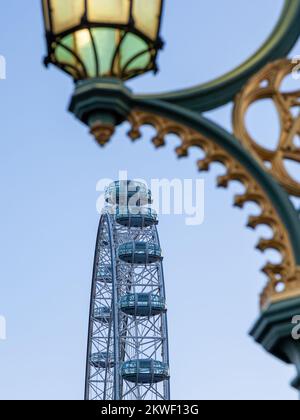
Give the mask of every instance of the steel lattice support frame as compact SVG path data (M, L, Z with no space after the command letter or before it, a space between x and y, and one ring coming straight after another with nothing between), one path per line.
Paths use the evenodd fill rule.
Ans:
M119 308L120 297L127 293L150 293L165 299L165 288L162 261L153 264L139 265L126 263L117 258L117 249L121 244L136 241L160 245L156 225L139 228L128 228L118 224L109 206L101 217L97 238L93 276L89 325L85 395L85 400L170 400L170 383L169 379L162 382L149 384L131 383L123 380L121 373L122 363L131 360L154 359L169 364L167 317L166 312L150 317L138 317L125 314ZM110 308L110 318L104 322L95 319L94 313L103 306ZM93 363L93 354L105 354L105 364L95 367ZM107 274L109 270L109 276L100 276L101 273Z

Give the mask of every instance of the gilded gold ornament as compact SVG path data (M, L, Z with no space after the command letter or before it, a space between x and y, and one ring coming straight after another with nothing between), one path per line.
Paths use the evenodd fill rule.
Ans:
M282 84L285 78L293 72L296 76L297 63L287 59L282 59L269 64L262 70L252 77L240 93L236 96L233 118L234 134L241 141L244 146L285 189L291 195L300 197L300 183L286 170L285 161L291 161L300 163L300 147L296 144L297 136L299 139L300 133L300 90L289 92L282 92ZM278 144L276 150L271 150L266 147L259 145L249 132L246 126L246 116L250 106L257 102L265 99L269 99L273 101L278 113L281 128Z
M141 126L150 125L155 128L156 133L152 141L157 148L165 145L165 137L170 134L176 134L181 140L181 144L176 150L178 157L186 157L191 147L200 147L205 153L205 157L197 162L200 171L207 171L212 163L217 162L223 164L226 170L225 174L218 177L217 182L219 187L227 188L231 181L239 181L245 188L244 194L236 196L234 200L234 205L242 209L247 202L254 202L261 208L260 216L251 216L248 221L248 227L255 229L262 224L270 227L273 233L271 239L260 239L257 248L262 252L273 249L279 252L282 258L279 264L266 263L263 269L269 280L261 295L261 309L265 308L274 302L300 295L300 267L297 267L289 235L281 220L274 206L263 189L250 173L232 156L228 152L213 141L194 130L172 120L155 114L134 109L129 118L131 125L129 135L135 142L141 135Z

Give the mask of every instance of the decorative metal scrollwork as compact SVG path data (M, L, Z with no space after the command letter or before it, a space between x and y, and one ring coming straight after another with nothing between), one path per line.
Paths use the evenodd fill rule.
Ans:
M300 145L296 144L296 140L300 135L300 89L293 92L282 92L282 82L288 75L296 70L296 63L289 60L283 59L270 64L253 77L248 82L236 99L233 117L234 131L235 135L243 144L276 179L285 189L291 195L300 197L300 183L291 176L288 172L285 165L285 161L292 161L300 163ZM265 99L271 99L274 103L276 107L280 121L281 129L279 141L276 150L271 150L258 144L248 131L246 125L246 115L251 105ZM299 110L298 115L295 116L295 111Z
M235 196L234 205L241 208L248 202L254 202L261 208L261 215L249 217L248 226L254 229L261 225L267 225L272 229L273 233L272 239L260 239L257 248L263 252L269 249L275 249L282 255L282 261L278 264L267 263L262 271L268 276L269 281L261 296L261 308L265 307L272 302L300 294L300 269L296 263L288 233L285 228L271 201L267 196L264 190L248 171L233 157L213 141L190 128L167 118L151 113L138 110L134 110L131 114L129 120L132 127L129 134L133 141L141 137L141 126L150 124L157 131L152 143L157 147L165 146L165 137L169 134L175 134L181 139L182 143L176 150L178 157L186 157L190 148L195 146L201 148L205 153L205 157L197 162L200 171L207 171L212 163L217 162L222 163L226 169L226 173L217 180L218 186L226 188L231 181L240 181L245 187L245 194Z

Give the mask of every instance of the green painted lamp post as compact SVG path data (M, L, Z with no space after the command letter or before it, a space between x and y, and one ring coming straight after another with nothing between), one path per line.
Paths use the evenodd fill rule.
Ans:
M265 311L264 311L251 332L251 334L256 341L263 346L264 349L284 362L290 364L294 364L297 370L297 375L291 385L300 392L300 340L295 336L293 336L293 329L295 329L295 325L293 323L293 319L300 314L300 297L293 299L285 299L272 305Z
M251 229L261 225L267 225L274 231L271 239L260 239L258 250L276 249L282 255L282 261L277 264L267 263L263 270L269 280L261 296L261 313L251 333L254 338L268 352L284 362L296 365L297 376L292 385L300 392L300 342L293 334L295 316L300 315L300 226L299 215L290 198L291 194L300 197L300 184L296 182L288 184L286 174L280 165L282 155L299 162L300 148L290 140L300 133L300 120L292 111L300 102L299 91L289 95L280 93L281 81L293 68L290 61L284 60L300 36L300 2L293 0L285 0L281 17L267 41L242 65L212 82L169 93L148 95L136 95L126 87L125 81L149 71L157 71L156 61L158 52L163 44L160 37L160 30L163 4L161 0L42 0L43 5L48 53L45 64L53 64L72 76L77 84L70 105L70 111L82 122L87 125L99 144L104 145L109 141L117 125L128 120L132 127L129 135L134 141L140 137L140 128L145 124L151 124L157 131L152 143L157 147L164 146L167 134L174 133L181 139L181 145L176 150L178 157L187 157L190 147L198 146L204 150L205 158L197 162L199 170L208 170L212 162L221 162L225 168L225 175L218 178L218 185L226 188L231 181L240 181L245 187L245 193L235 198L235 205L242 208L246 202L254 201L261 209L261 215L250 217L248 225ZM244 115L251 102L269 97L276 102L282 124L281 143L273 155L254 145L244 127ZM233 135L200 114L233 101L235 105Z

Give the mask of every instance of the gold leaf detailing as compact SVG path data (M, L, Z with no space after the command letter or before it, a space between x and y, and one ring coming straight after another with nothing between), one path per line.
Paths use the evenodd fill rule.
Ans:
M288 75L295 72L297 68L296 63L287 59L282 59L269 64L254 76L249 81L242 90L236 97L233 115L233 123L235 135L268 172L270 172L289 194L300 197L300 183L291 176L288 172L285 165L285 161L292 161L300 164L300 146L296 143L296 139L300 137L300 90L292 92L282 92L282 83ZM251 136L246 126L246 115L250 106L265 99L272 100L276 108L280 122L281 130L278 144L276 150L271 150L266 147L259 145L255 139Z
M198 161L198 167L200 171L207 171L212 163L218 162L224 165L226 172L223 176L218 177L217 182L218 186L226 188L231 181L238 181L245 186L245 192L234 199L234 205L242 209L247 202L255 202L260 208L262 213L258 216L250 216L248 226L254 229L261 225L268 225L273 232L272 239L261 239L256 247L263 252L270 249L276 249L280 254L283 260L278 264L267 263L262 271L268 276L269 281L261 296L261 305L262 309L266 307L272 302L285 299L300 294L300 269L296 265L291 243L287 231L271 201L263 189L247 170L224 149L218 145L212 140L202 135L197 131L164 117L139 110L134 110L129 117L131 128L129 135L134 141L141 136L141 126L149 125L155 128L156 133L152 141L157 148L165 145L165 137L170 134L176 134L181 140L181 145L175 149L178 157L186 157L190 148L195 146L201 148L206 156Z

